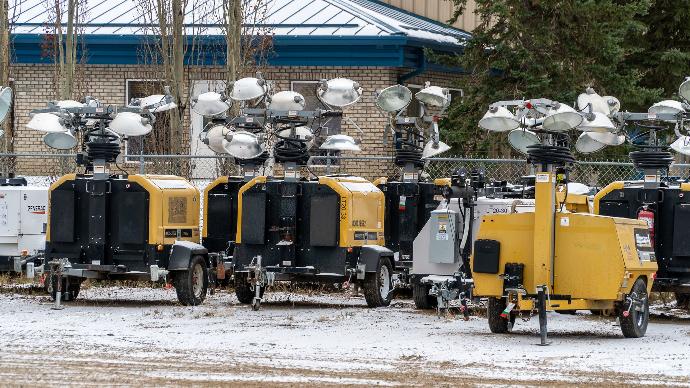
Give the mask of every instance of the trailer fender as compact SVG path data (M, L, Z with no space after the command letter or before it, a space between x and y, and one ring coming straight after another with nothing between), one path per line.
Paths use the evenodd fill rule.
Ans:
M393 258L395 253L386 247L375 245L366 245L362 246L358 260L357 271L358 279L361 275L362 279L365 273L369 273L376 272L380 259L386 257L390 259L391 265L395 265Z
M176 241L172 247L170 255L168 269L169 271L180 270L187 270L190 264L191 258L196 255L203 255L208 265L208 250L204 247L202 245L187 241Z

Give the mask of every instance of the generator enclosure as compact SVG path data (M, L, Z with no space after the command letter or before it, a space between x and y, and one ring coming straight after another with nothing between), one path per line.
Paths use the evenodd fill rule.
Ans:
M298 280L301 276L311 280L341 280L356 268L364 247L384 245L384 216L385 204L384 194L373 184L362 178L350 176L324 176L314 180L288 181L260 176L245 184L239 191L238 217L235 252L233 256L234 272L246 271L248 266L260 255L262 265L267 271L274 272L279 279Z
M232 176L224 176L218 178L205 188L203 196L203 213L202 244L210 252L224 252L228 251L231 255L236 240L239 190L246 183L242 177Z
M437 240L435 224L428 221L414 241L414 259L411 273L414 279L429 275L438 275L451 276L457 274L463 261L463 253L460 244L466 228L468 228L465 245L470 249L470 253L477 236L482 217L488 215L534 212L534 199L498 198L480 197L473 200L472 204L462 204L462 200L453 197L449 203L445 200L430 214L437 214L442 217L444 213L453 214L455 230L456 250L453 261L445 261L442 254L436 251L435 246L442 242ZM472 219L468 222L465 218L467 214L472 214ZM469 261L464 264L469 265Z
M385 235L386 247L395 253L396 263L402 268L411 269L413 264L413 257L414 253L413 244L415 239L421 233L424 226L430 218L432 211L436 210L443 199L442 195L442 189L450 184L450 179L440 179L432 183L428 182L389 182L383 177L373 183L385 194Z
M553 266L553 287L550 291L552 300L567 300L559 306L564 309L611 309L611 303L622 299L630 290L636 278L646 278L649 292L652 284L652 276L657 268L646 225L643 221L576 213L557 213L555 223L555 256ZM476 239L471 263L476 295L484 297L502 297L507 289L522 287L529 294L534 294L536 287L534 257L534 235L535 213L530 213L484 216Z
M47 221L48 188L27 186L25 180L21 178L0 179L0 272L10 271L14 270L14 258L22 256L36 256L42 254L45 244ZM3 182L18 181L18 179L23 183L16 185L4 185Z
M690 293L690 184L684 183L677 185L663 186L655 188L645 188L644 182L613 182L600 191L595 197L594 202L595 213L604 215L637 219L641 210L645 207L653 214L648 222L651 230L653 243L659 269L654 285L654 290L668 292Z
M48 261L54 258L68 258L73 268L108 273L108 277L115 277L119 274L148 272L150 267L155 265L161 268L169 268L172 247L178 241L199 242L199 191L182 177L163 175L114 175L104 180L94 180L92 176L70 174L62 177L50 187L48 221L45 254Z

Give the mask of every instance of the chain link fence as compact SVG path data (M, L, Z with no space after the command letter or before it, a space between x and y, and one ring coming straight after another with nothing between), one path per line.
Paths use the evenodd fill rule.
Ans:
M231 158L215 156L160 155L131 155L120 157L116 163L110 167L112 172L176 175L182 176L202 187L219 176L240 174L241 170ZM58 177L67 173L80 172L83 168L76 165L74 154L0 154L0 173L5 176L12 174L26 177L30 184L39 185L48 185ZM532 174L532 170L525 160L511 159L454 158L434 158L427 161L424 171L431 178L447 177L459 169L483 171L487 179L502 180L517 182L521 176ZM303 175L344 174L360 175L370 179L382 176L398 178L401 170L393 164L393 158L388 156L349 156L333 157L317 156L312 158L308 167L303 169ZM630 162L610 161L579 161L571 170L571 180L597 187L602 187L613 181L641 179L642 175ZM674 164L668 175L685 179L690 176L690 164ZM275 166L274 172L279 175L281 170L280 166ZM267 172L268 167L264 167L263 173Z

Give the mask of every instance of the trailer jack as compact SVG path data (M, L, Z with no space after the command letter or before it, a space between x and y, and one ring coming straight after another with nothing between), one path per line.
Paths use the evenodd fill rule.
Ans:
M52 286L56 288L55 293L55 301L54 306L50 309L57 310L61 310L65 308L61 304L62 294L64 290L62 289L63 281L62 283L63 276L63 272L67 269L71 268L70 262L66 259L55 259L48 263L50 266L50 270L49 274L48 281L52 282Z
M546 302L546 297L547 287L543 285L537 287L538 309L540 332L540 346L547 346L551 343L548 342L547 334L548 330L547 325Z
M273 286L275 279L275 274L271 272L266 271L266 268L262 266L262 256L260 255L254 257L250 265L246 267L250 274L248 281L253 284L255 295L251 303L253 311L259 311L262 300L262 289L268 286Z

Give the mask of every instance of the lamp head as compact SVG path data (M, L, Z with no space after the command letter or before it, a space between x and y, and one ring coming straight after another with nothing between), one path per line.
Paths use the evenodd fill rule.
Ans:
M203 116L217 116L227 111L231 107L232 101L227 99L224 95L216 92L207 92L201 94L196 98L192 100L191 106L193 111Z
M337 134L326 137L328 138L320 145L320 149L324 150L337 151L353 151L357 152L362 150L357 144L354 139L350 136L342 134Z
M321 101L327 105L342 108L349 106L357 102L361 97L362 93L362 89L358 82L344 78L337 78L321 82L317 90L317 96Z
M491 132L506 132L518 128L520 124L516 116L505 107L501 106L494 106L496 105L490 107L478 124L478 126Z
M388 113L396 113L401 111L408 106L412 99L412 93L409 88L402 85L394 85L386 88L377 94L376 99L376 105L381 110Z

